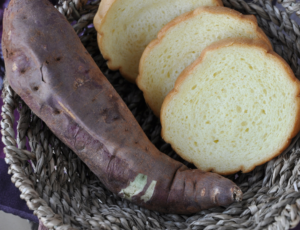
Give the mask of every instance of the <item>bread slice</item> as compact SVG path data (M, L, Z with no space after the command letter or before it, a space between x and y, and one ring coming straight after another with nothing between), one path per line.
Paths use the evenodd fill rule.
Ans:
M241 170L245 173L253 170L255 166L263 164L278 155L290 144L291 140L300 130L300 124L299 120L300 114L300 82L295 77L291 69L286 62L263 42L246 39L226 39L213 44L205 49L197 60L183 71L177 80L174 88L165 99L161 110L162 135L164 140L172 145L173 149L182 157L200 169L219 173L225 175L235 173Z
M108 61L108 67L113 70L120 70L121 74L128 80L135 83L135 81L138 75L138 69L140 58L144 50L148 43L155 39L160 29L170 21L181 14L195 9L200 6L221 6L223 5L221 0L140 0L102 0L97 13L94 19L94 25L98 33L98 44L103 55Z
M140 73L137 80L137 84L144 94L145 99L157 117L159 116L162 103L165 97L174 86L175 81L184 68L191 64L201 53L203 49L214 42L225 38L242 37L257 39L263 39L271 49L271 43L261 29L258 26L255 16L245 16L238 12L224 7L202 7L178 17L166 25L158 34L158 38L150 43L145 50L140 61Z

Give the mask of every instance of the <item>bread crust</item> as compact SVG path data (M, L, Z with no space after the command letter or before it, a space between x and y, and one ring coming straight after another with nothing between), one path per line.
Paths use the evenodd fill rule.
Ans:
M107 61L108 68L115 71L119 70L122 76L126 79L132 83L135 83L135 79L132 79L131 76L127 75L123 70L122 66L119 66L113 65L112 60L108 53L106 53L104 48L103 41L103 36L104 34L100 32L100 29L103 21L112 5L116 3L117 0L102 0L100 3L98 10L94 18L94 26L97 32L97 40L98 46L103 56Z
M94 18L94 25L97 32L97 39L98 45L103 56L107 61L107 64L110 70L119 70L123 77L132 83L136 83L136 78L131 78L133 77L129 75L124 72L122 66L120 65L114 65L111 56L106 52L105 51L103 43L103 38L104 34L101 31L101 27L103 23L106 19L107 14L114 3L115 5L118 0L102 0L100 3L98 10ZM215 3L217 8L218 7L223 6L223 2L220 0L213 0Z
M242 20L248 21L250 23L256 28L256 32L258 35L258 39L264 41L270 50L273 50L272 45L268 38L259 26L258 26L256 18L254 15L244 15L236 11L229 8L223 7L204 6L198 8L193 11L185 13L175 18L162 28L158 34L156 39L149 43L145 49L140 60L139 69L139 74L136 80L137 85L143 92L146 103L147 103L157 117L160 117L160 111L155 110L155 104L150 98L145 87L141 84L143 73L143 65L147 57L155 46L159 45L168 32L173 27L182 22L188 20L196 15L203 13L201 12L206 12L214 14L226 14L232 17L236 17Z
M99 28L102 20L105 16L109 9L116 0L102 0L100 3L98 10L94 18L94 23L95 29Z
M175 149L175 145L169 140L165 134L165 122L163 114L166 113L166 108L169 103L172 99L178 92L181 86L185 80L194 69L201 63L202 63L208 53L221 48L230 46L234 45L247 46L251 46L251 49L259 49L264 52L266 56L273 59L277 59L278 63L283 67L288 74L289 78L288 80L292 81L298 89L295 95L295 99L297 102L296 116L295 117L294 126L291 130L290 134L287 139L284 145L279 148L276 152L270 156L266 157L252 166L246 169L243 165L233 170L227 171L219 171L214 168L213 167L204 171L210 171L218 173L222 175L229 175L241 171L244 173L247 173L251 171L257 166L261 165L267 162L281 154L290 144L293 137L295 137L300 130L300 82L295 76L292 70L283 58L276 53L264 42L260 40L249 39L245 38L231 38L218 41L212 44L203 50L199 58L195 61L182 72L175 83L175 87L170 92L165 99L162 106L160 120L161 118L162 129L161 134L163 139L168 143ZM194 164L193 159L184 156L180 151L176 151L182 158Z

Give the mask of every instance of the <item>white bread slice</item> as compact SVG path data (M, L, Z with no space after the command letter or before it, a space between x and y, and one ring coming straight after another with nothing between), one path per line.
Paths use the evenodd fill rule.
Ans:
M244 174L252 170L255 166L263 164L278 155L290 144L291 140L300 130L300 124L299 120L300 114L300 82L295 77L291 69L286 62L263 42L246 39L227 39L215 43L205 49L197 60L183 71L177 80L174 88L165 99L161 110L162 135L164 140L172 145L173 149L182 157L200 169L219 173L225 175L235 173L241 170Z
M155 39L160 29L170 21L183 13L191 11L200 6L222 6L222 0L134 0L102 0L97 13L94 19L94 24L95 28L98 32L98 44L104 58L108 60L108 67L113 70L120 70L121 74L128 80L134 83L138 74L138 69L140 58L144 50L148 43Z
M271 48L270 42L262 30L258 27L256 19L253 15L249 16L245 16L238 12L228 8L222 7L202 7L180 16L175 19L166 25L159 33L156 40L152 41L147 47L144 52L141 59L139 69L139 75L137 79L137 84L144 94L145 99L147 103L153 111L156 116L159 116L162 103L165 97L174 86L175 81L184 68L191 64L194 60L200 56L202 50L214 42L225 38L242 37L264 40Z

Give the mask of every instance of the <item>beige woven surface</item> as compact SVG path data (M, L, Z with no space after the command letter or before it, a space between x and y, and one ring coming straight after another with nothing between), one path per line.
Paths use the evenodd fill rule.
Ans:
M6 162L10 164L9 171L15 184L20 190L29 207L48 228L61 229L194 229L288 229L296 226L300 219L300 158L300 142L295 139L289 149L275 159L247 174L239 174L236 183L240 186L244 193L243 201L232 205L226 208L217 208L200 212L192 216L159 214L139 207L119 198L105 189L100 182L78 158L75 154L62 144L28 108L6 83L3 92L3 100L1 128L2 140L5 144ZM108 70L105 61L101 56L97 47L96 33L91 24L98 7L99 0L87 3L87 0L60 0L57 9L68 18L70 22L75 21L74 28L80 36L83 43L103 72L114 86L134 115L151 141L162 151L176 159L181 160L160 137L160 125L158 120L145 104L142 94L136 86L125 81L118 72ZM284 58L291 66L297 77L300 78L300 70L298 63L300 44L300 31L298 23L290 18L300 13L300 5L294 1L288 0L283 0L281 10L268 1L255 1L250 3L240 0L223 1L225 5L247 14L253 14L257 17L259 24L270 38L274 46L274 50ZM17 123L14 119L14 112L17 109L21 116ZM13 129L17 124L17 134Z

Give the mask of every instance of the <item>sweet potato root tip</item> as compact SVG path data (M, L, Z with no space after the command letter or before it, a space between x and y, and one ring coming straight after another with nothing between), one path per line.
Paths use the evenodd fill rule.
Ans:
M243 201L242 200L243 194L241 190L237 187L234 187L233 192L233 200L237 202Z

